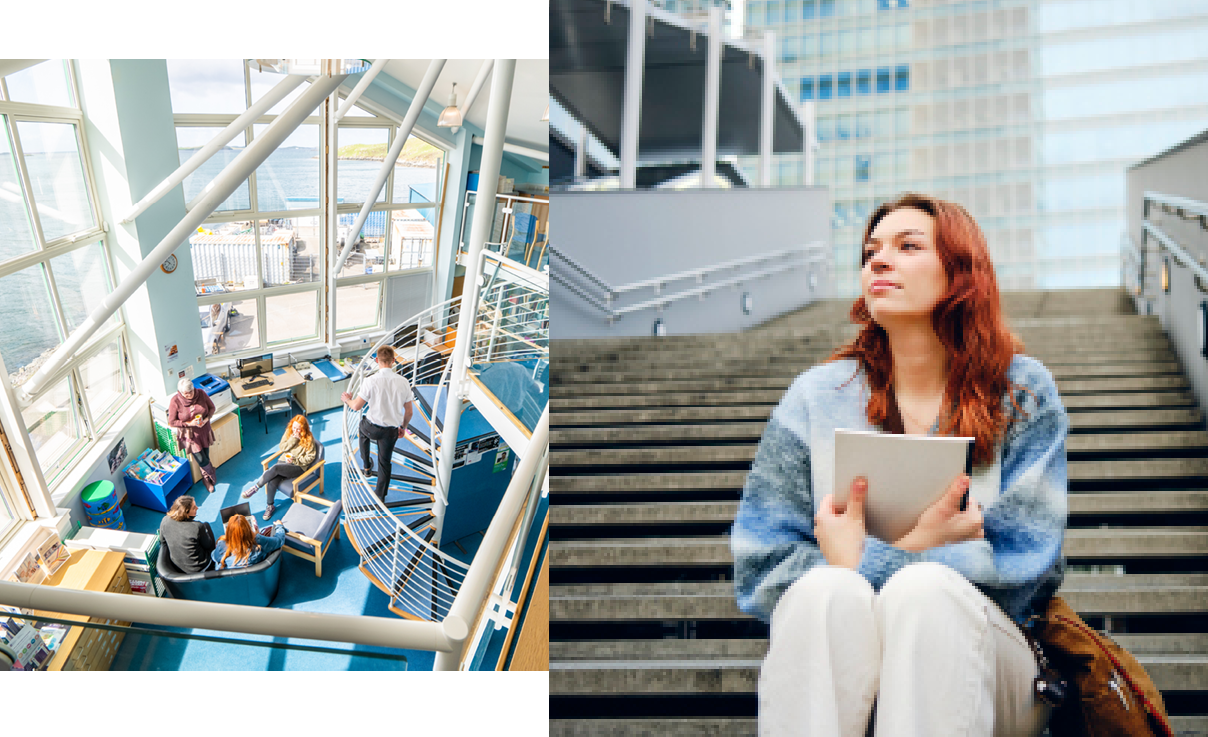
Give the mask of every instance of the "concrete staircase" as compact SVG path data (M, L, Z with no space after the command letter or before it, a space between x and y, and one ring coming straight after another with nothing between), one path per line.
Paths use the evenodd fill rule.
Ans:
M855 334L845 317L850 303L825 302L775 320L746 334L557 342L552 353L551 575L550 735L676 734L742 735L756 733L758 669L766 650L766 626L736 610L727 535L766 418L794 377ZM1071 568L1062 593L1092 626L1105 627L1144 663L1162 691L1180 734L1208 734L1208 438L1203 415L1155 318L1136 315L1124 293L1115 289L1006 294L1006 309L1029 354L1043 360L1057 379L1072 425L1068 446L1071 512L1065 552Z

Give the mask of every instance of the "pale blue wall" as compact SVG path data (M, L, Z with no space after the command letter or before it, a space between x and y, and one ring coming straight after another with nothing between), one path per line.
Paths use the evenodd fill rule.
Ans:
M121 225L119 220L130 207L178 167L178 155L165 60L83 60L79 62L82 103L103 218L107 224L117 277L120 282L186 214L182 188L177 186L132 223ZM193 282L192 262L186 247L177 249L178 267L172 275L157 269L123 306L139 390L161 399L174 392L179 372L191 365L196 375L204 372L204 354ZM180 357L168 364L164 345L176 344Z

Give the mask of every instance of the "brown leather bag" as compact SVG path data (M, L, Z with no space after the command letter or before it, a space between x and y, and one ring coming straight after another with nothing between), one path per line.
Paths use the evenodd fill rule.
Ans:
M1045 662L1045 658L1068 683L1070 692L1052 714L1049 730L1054 737L1078 736L1097 737L1134 737L1148 735L1174 737L1160 693L1137 659L1106 636L1092 629L1059 597L1052 597L1044 614L1030 620L1028 630L1040 646L1041 675L1037 679L1038 696L1050 685L1045 679L1054 677Z

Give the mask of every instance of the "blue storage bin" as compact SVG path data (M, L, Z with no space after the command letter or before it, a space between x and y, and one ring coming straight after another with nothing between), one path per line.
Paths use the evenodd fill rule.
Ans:
M160 485L123 475L129 501L133 504L162 512L166 512L176 497L185 492L192 486L191 469L187 459L176 458L182 463Z
M469 172L467 178L467 190L476 192L478 188L479 172Z
M192 380L195 387L205 392L208 396L212 396L229 388L229 383L225 380L212 374L206 373Z

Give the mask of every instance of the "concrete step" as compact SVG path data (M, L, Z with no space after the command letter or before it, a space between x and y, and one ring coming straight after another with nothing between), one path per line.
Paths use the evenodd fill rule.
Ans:
M617 719L550 719L549 737L628 737L635 734L658 735L665 737L755 737L758 733L758 721L756 717L738 717ZM1208 716L1177 716L1170 718L1171 725L1179 737L1208 735Z
M669 695L674 694L756 695L761 661L757 659L719 659L710 661L597 661L551 662L549 684L550 696L620 694ZM1160 690L1202 690L1208 687L1208 655L1142 655L1137 658Z
M796 377L796 376L731 377L716 377L709 379L689 379L679 378L656 380L646 377L639 381L619 382L614 381L559 384L556 376L551 379L551 397L557 399L590 396L656 394L683 392L709 392L747 390L785 390ZM1058 380L1058 388L1063 396L1070 394L1100 394L1120 392L1145 392L1186 391L1191 387L1182 375L1141 377L1104 377Z
M1158 484L1163 480L1177 480L1188 481L1208 477L1208 458L1172 458L1170 459L1094 461L1068 462L1068 481L1073 482L1113 482L1148 481Z
M750 443L751 458L767 424L747 422L719 423L706 424L658 425L563 429L556 429L551 432L551 443L556 454L564 453L564 446L597 446L595 452L622 455L627 459L632 458L632 451L598 446L637 446L646 450L665 450L663 443L693 443L686 451L695 450L702 460L712 460L717 446L708 443ZM1208 452L1208 432L1192 431L1086 434L1077 434L1067 437L1067 453L1106 452L1178 452L1184 454L1199 451ZM1102 428L1120 429L1119 425L1088 422L1080 425L1076 415L1073 424L1080 429ZM1164 413L1152 412L1153 422L1161 422ZM660 444L657 449L649 446L653 443ZM618 464L623 460L604 461Z
M722 659L764 659L767 651L767 639L666 639L662 640L610 640L575 642L550 642L550 662L601 661L615 660L630 661L679 659L684 661ZM1133 654L1157 655L1198 654L1208 653L1208 634L1146 635L1113 634L1112 639Z
M573 410L689 406L773 405L778 403L785 393L779 390L744 391L733 391L672 393L668 394L611 395L591 397L571 397L552 400L552 411L556 413ZM1062 398L1067 411L1149 408L1196 407L1195 396L1188 392L1168 392L1134 393L1126 392L1095 395L1070 395Z
M550 559L552 568L581 568L666 567L670 573L679 568L731 566L729 538L725 536L704 536L654 539L613 539L561 541L552 541ZM1068 559L1086 560L1138 558L1189 558L1208 555L1208 527L1193 526L1159 528L1108 528L1067 530L1063 551Z
M677 368L675 362L657 361L644 365L636 363L619 365L616 371L562 372L556 373L557 385L568 385L608 383L629 383L659 381L665 382L726 377L795 377L819 360L787 360L763 358L759 360L743 359L720 360L685 358ZM1048 367L1055 378L1073 380L1100 377L1131 377L1178 375L1181 369L1175 362L1087 363L1057 363Z
M574 495L626 494L644 493L654 496L671 493L700 492L714 493L732 491L736 497L743 487L747 475L747 471L728 471L724 472L694 472L670 474L657 473L623 474L600 476L566 476L550 475L550 493Z
M736 518L738 501L724 501L706 502L683 501L673 502L558 506L550 507L550 523L552 528L578 528L589 529L593 526L610 525L642 526L688 524L729 524ZM1069 496L1069 511L1074 523L1079 515L1097 515L1174 514L1208 512L1208 491L1147 491L1143 493L1074 493Z
M697 349L649 354L637 353L630 355L611 353L596 357L570 357L553 361L553 370L558 373L570 373L575 375L641 371L653 369L692 369L706 365L713 368L742 368L748 366L792 366L801 369L826 361L834 352L834 347L807 349L797 346L773 344L754 344L747 342L728 350ZM1153 363L1169 363L1178 359L1168 348L1125 347L1110 351L1086 352L1069 352L1054 348L1043 354L1028 353L1050 368L1055 374L1082 366L1093 368L1115 364L1138 367Z
M550 616L552 621L570 622L705 620L734 620L751 618L738 610L732 581L563 585L553 586L550 592ZM1116 615L1193 614L1202 610L1208 591L1208 574L1150 574L1122 575L1068 574L1060 593L1081 616Z

